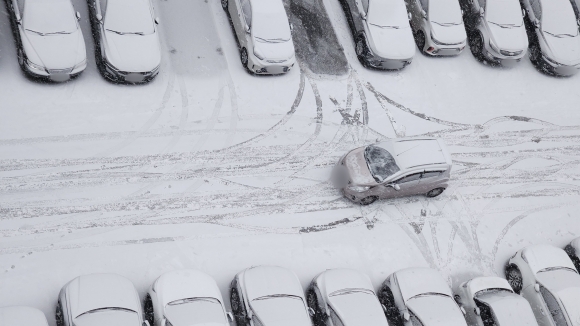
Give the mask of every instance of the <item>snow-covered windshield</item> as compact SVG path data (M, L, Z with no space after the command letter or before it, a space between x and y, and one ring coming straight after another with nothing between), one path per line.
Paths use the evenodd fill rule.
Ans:
M166 318L170 321L173 326L192 326L199 325L222 324L226 324L226 319L221 304L217 299L211 298L197 298L193 299L180 300L169 303L166 307L165 312Z
M154 33L154 23L149 0L108 0L107 3L104 27L106 30L120 34L133 34L146 35Z
M276 1L264 6L260 6L262 1L258 1L258 3L252 2L252 25L253 35L258 41L267 42L285 42L291 40L291 33L286 13L281 2L277 5Z
M462 23L462 16L461 11L458 0L429 0L429 17L430 21L444 26L449 25L457 25Z
M518 0L487 0L486 5L486 17L487 21L492 23L497 24L503 27L514 27L523 25L523 21L521 8Z
M474 296L476 298L480 296L487 295L494 293L500 293L504 292L509 293L513 293L511 290L503 288L495 288L491 289L487 289L476 292Z
M365 150L364 154L366 162L373 177L378 183L383 181L400 170L395 161L392 155L385 149L381 147L373 145L369 145Z
M44 35L49 34L66 34L71 33L77 30L77 25L74 10L69 0L27 0L24 7L24 11L22 15L24 29L33 32Z
M340 316L345 325L367 325L378 326L382 325L387 326L384 316L384 313L377 298L373 292L365 289L353 289L345 291L337 291L337 293L328 296L333 308Z
M273 296L254 299L250 304L252 309L263 323L265 325L276 325L282 323L285 325L310 325L310 317L307 315L305 306L303 301L300 297L292 296Z
M394 28L401 28L409 26L405 2L402 0L370 0L368 12L368 23L379 27Z
M139 317L136 312L128 309L116 308L103 308L87 312L80 315L74 319L74 326L89 326L112 325L139 325Z
M541 27L543 31L555 37L572 37L578 35L578 27L572 6L569 0L548 0L541 2L542 6L542 20Z

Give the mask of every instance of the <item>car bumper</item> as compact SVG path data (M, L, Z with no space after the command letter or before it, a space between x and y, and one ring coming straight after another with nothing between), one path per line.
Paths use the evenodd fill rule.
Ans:
M268 75L283 74L289 72L294 66L296 62L294 56L292 59L281 61L275 61L261 60L256 57L252 55L249 59L248 68L252 73L259 74Z
M517 51L506 51L510 55L503 54L491 48L489 44L485 46L483 56L488 60L504 65L508 66L518 62L526 55L527 51L522 49L520 53Z
M151 71L141 72L131 72L121 71L114 68L107 64L104 64L104 74L106 78L112 81L117 82L133 84L145 83L150 81L156 77L159 72L159 66Z
M462 53L466 46L466 41L458 44L440 44L436 43L431 39L426 41L425 51L424 51L427 55L436 56L456 56Z
M76 66L72 68L62 69L39 69L28 64L29 63L24 63L24 68L27 74L33 77L38 78L44 79L55 82L64 82L69 80L77 76L84 71L87 65L86 60L85 62Z
M389 59L378 57L371 56L366 58L366 64L370 67L378 69L389 70L398 70L402 69L411 64L413 58L405 59Z
M548 71L548 72L558 76L563 76L563 77L575 75L580 69L580 64L576 65L567 65L557 64L549 61L544 58L542 58L542 69Z

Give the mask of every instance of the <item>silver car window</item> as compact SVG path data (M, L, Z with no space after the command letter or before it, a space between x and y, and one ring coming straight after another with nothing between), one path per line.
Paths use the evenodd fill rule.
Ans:
M429 0L420 0L420 3L422 8L426 13L428 10L429 4Z
M555 297L551 294L549 290L542 286L540 286L540 292L544 301L547 306L551 316L556 326L567 326L567 323L563 313L562 309L559 304Z
M409 175L402 178L395 182L398 184L406 183L409 182L419 180L421 177L422 173L416 173Z
M541 19L542 14L540 1L538 0L530 0L530 2L534 15L536 19Z
M334 326L344 326L344 325L338 316L331 307L330 310L330 317L332 322Z
M479 3L480 7L485 9L486 7L486 0L479 0Z
M365 150L364 154L367 165L373 177L377 182L381 182L392 175L400 170L395 161L392 155L385 149L381 147L373 145L369 145Z
M424 172L422 177L423 179L427 178L438 177L444 172L442 171L426 171L428 172Z
M361 0L362 6L365 13L368 13L369 4L369 0Z
M251 5L249 0L242 0L241 3L242 10L244 18L245 21L248 27L251 27L252 18L252 14Z

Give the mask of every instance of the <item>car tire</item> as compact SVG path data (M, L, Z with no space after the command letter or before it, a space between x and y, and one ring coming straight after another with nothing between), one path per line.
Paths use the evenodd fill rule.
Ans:
M442 194L445 190L445 188L440 187L431 190L425 194L425 196L431 198L436 197Z
M228 9L228 0L221 0L220 3L221 1L221 5L223 9L223 10L227 11Z
M307 293L307 303L308 307L313 309L315 313L312 317L313 322L315 326L324 326L324 321L322 318L322 313L319 308L318 299L314 290L310 289L309 289Z
M367 53L368 55L368 50L366 42L366 39L364 35L360 35L357 39L355 45L355 51L358 59L363 65L367 65L366 59Z
M367 206L365 205L369 205L375 202L379 198L376 196L369 196L360 200L360 205Z
M149 322L150 326L154 326L154 309L153 305L152 300L149 294L147 294L145 299L144 306L144 313L145 319Z
M577 254L575 249L569 243L564 249L572 261L577 270L580 271L580 259Z
M399 309L396 307L394 297L390 288L385 284L381 289L378 296L380 302L383 307L386 318L390 326L403 326L403 321L401 317Z
M59 300L56 307L55 316L56 325L59 326L65 326L64 323L64 319L62 307L60 300Z
M426 39L424 32L421 30L419 30L414 36L416 44L419 49L421 53L425 53L425 49Z
M483 61L484 57L483 54L483 50L484 46L483 43L483 37L482 37L480 32L478 31L474 31L471 36L470 39L470 49L474 57L478 60Z
M523 282L522 275L519 269L516 265L512 264L511 264L506 267L505 271L506 279L516 294L520 294L521 291L523 286Z
M240 55L240 59L242 64L245 69L249 69L248 66L248 53L246 49L247 48L242 48Z

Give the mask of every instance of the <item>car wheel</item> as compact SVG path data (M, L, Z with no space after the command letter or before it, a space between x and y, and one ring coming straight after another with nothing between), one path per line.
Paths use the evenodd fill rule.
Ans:
M394 326L403 326L403 321L401 317L400 313L397 307L396 308L394 297L390 288L386 285L379 291L379 300L383 308L389 325Z
M415 41L421 53L423 53L425 52L424 47L425 49L426 40L424 32L421 30L420 30L414 35Z
M357 40L355 46L355 50L357 57L362 64L365 65L366 63L366 57L368 53L368 51L365 37L362 35L357 38Z
M59 300L56 308L55 315L56 325L59 326L64 326L64 319L62 307L60 300Z
M246 68L247 70L248 66L248 54L246 48L242 48L240 56L241 62L245 69Z
M569 243L564 249L574 264L574 265L579 272L580 270L580 259L576 253L576 251Z
M361 198L360 205L369 205L375 202L379 198L376 196L369 196L362 199Z
M312 316L313 321L315 326L324 326L324 322L321 319L322 314L319 308L318 301L318 299L315 293L312 289L310 289L307 294L307 303L308 307L314 310L314 316Z
M521 291L523 286L523 281L521 273L519 269L516 265L512 264L508 266L507 265L505 272L506 278L508 282L516 294L520 294Z
M481 35L478 31L476 31L472 33L471 40L470 49L474 57L479 60L483 60L483 50L484 46L483 43L483 39Z
M425 195L430 198L436 197L440 195L444 192L445 188L439 187L441 188L436 188L431 190Z
M228 7L228 0L221 0L221 5L223 9L227 11Z
M154 326L154 309L153 305L152 300L149 294L147 294L144 304L144 311L145 319L149 322L150 326Z

